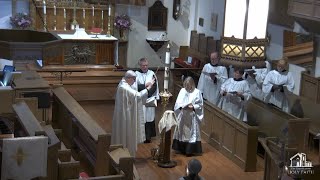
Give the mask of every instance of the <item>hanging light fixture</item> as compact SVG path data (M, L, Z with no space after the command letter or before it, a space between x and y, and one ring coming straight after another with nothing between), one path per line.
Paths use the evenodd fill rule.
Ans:
M225 9L224 29L223 36L221 40L221 63L225 65L231 65L240 67L245 68L250 68L253 66L260 67L264 66L265 56L265 48L267 43L266 34L268 16L269 6L269 0L226 0Z

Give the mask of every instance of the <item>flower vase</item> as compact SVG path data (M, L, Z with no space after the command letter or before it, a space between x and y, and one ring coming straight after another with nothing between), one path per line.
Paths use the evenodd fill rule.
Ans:
M119 32L120 40L125 41L126 40L125 31L122 29L120 29Z

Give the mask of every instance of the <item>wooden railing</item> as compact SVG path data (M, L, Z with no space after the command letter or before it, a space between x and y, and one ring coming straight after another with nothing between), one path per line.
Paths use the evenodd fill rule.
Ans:
M92 165L95 176L101 176L108 175L109 171L107 155L108 147L110 146L111 138L111 134L106 133L91 117L79 104L64 88L60 87L53 90L54 101L53 114L53 124L54 122L58 123L61 128L63 133L67 140L66 146L75 145L83 152L86 158L90 163Z
M133 179L134 174L133 161L133 157L128 152L128 150L119 145L110 145L111 141L111 134L105 132L90 116L78 103L63 87L58 87L53 90L53 123L58 123L66 140L65 144L68 147L75 146L83 153L87 161L91 166L96 177L90 178L88 179L95 179L118 180L122 179L126 180Z

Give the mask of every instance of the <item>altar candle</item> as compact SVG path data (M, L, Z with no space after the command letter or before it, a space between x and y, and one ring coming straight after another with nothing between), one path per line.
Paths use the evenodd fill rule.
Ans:
M103 16L104 11L102 9L101 14L101 18L104 19L104 14Z
M56 16L56 5L54 5L54 16Z
M92 16L94 16L94 5L92 8Z
M66 9L64 7L64 18L66 18Z
M43 0L43 13L46 14L46 4L45 0Z
M169 79L169 67L165 67L164 76L164 88L165 90L168 89Z
M83 9L83 19L85 19L85 9Z
M108 14L109 18L111 15L111 5L109 3Z
M169 79L169 67L168 67L170 64L170 44L168 44L167 49L165 60L165 66L166 64L164 75L164 89L168 89Z

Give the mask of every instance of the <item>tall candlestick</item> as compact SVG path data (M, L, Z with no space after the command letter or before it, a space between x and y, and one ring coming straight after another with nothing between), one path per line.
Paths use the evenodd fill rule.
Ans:
M165 65L164 80L164 89L167 90L168 90L169 78L169 73L170 57L170 44L168 44L167 49L165 61Z
M94 16L94 5L92 8L92 16Z
M108 14L109 18L111 15L111 5L109 3Z
M104 11L102 9L101 14L102 21L104 18L104 14L103 16Z
M85 9L83 9L83 19L85 19Z
M54 16L56 16L56 5L54 5Z
M45 0L43 0L43 13L46 14L46 4Z
M64 18L66 18L66 9L64 7Z

